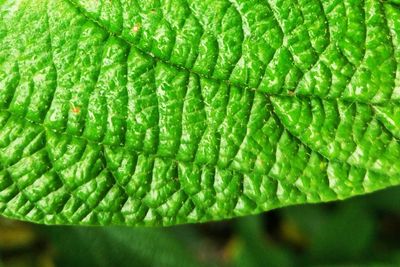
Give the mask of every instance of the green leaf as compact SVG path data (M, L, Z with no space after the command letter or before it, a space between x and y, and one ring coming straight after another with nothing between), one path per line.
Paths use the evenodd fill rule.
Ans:
M252 267L263 266L294 266L292 253L286 248L280 247L267 238L266 234L263 230L262 220L261 216L247 216L236 221L237 232L239 237L237 242L235 254L235 263L233 266L241 267L240 266ZM296 264L299 264L298 260Z
M372 214L373 213L358 203L349 201L346 206L340 206L335 209L328 210L324 210L317 206L313 209L306 206L297 210L293 208L286 210L288 220L292 222L297 222L300 229L308 239L309 246L306 257L316 263L321 264L328 262L337 264L349 262L353 259L365 260L369 255L364 252L372 251L371 247L375 245L378 228L377 224L373 219Z
M56 262L57 266L75 266L79 267L94 266L102 267L113 266L149 266L169 266L173 267L180 266L204 266L187 247L169 232L162 231L162 229L150 229L112 227L92 228L70 227L47 227L42 229L52 241L57 258Z
M400 184L400 10L396 1L276 0L139 1L57 0L1 0L0 5L0 213L9 217L49 224L78 224L169 225L220 219L256 213L288 205L338 200Z

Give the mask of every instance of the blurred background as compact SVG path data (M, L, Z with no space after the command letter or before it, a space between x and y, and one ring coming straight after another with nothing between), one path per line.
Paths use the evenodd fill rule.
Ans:
M314 205L295 206L272 211L256 216L244 217L225 221L194 225L187 225L165 228L93 227L42 226L8 220L0 217L0 267L33 266L45 267L60 266L76 267L143 266L157 267L180 266L307 266L400 266L400 187L388 189L372 194L354 198L346 201Z

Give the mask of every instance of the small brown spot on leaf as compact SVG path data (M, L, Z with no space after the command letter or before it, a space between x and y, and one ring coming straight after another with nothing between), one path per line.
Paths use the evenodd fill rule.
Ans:
M71 111L75 114L79 114L81 110L79 106L74 106L74 108L73 106Z

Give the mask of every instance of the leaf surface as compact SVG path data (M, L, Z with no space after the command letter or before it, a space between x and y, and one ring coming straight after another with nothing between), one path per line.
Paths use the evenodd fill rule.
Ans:
M328 1L182 0L139 1L61 0L2 0L0 4L0 215L48 224L81 224L168 225L221 219L256 213L287 205L332 201L370 192L400 183L400 9L396 1L354 0Z

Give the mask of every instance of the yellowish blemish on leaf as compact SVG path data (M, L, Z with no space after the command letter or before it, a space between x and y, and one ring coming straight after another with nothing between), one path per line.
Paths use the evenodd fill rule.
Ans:
M136 33L140 30L141 26L140 24L135 24L132 29L134 33Z

